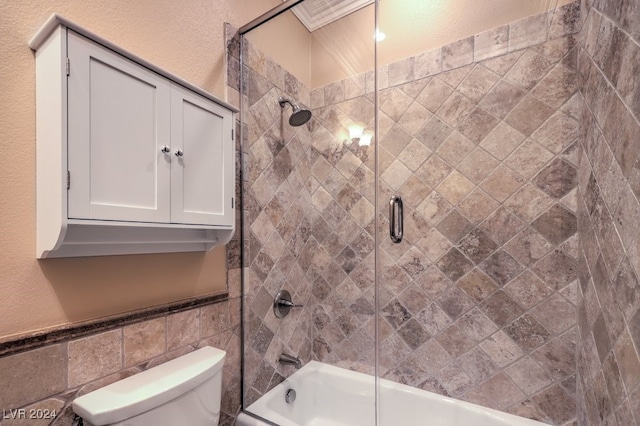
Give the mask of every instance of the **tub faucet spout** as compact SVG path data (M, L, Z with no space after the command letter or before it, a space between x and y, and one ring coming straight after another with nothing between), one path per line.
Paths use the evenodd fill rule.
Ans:
M297 369L301 368L302 364L299 358L293 356L285 353L282 353L279 358L279 362L284 365L292 365Z

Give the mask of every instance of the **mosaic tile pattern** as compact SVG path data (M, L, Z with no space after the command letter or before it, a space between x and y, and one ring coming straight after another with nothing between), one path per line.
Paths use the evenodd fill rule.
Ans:
M613 424L626 425L640 425L640 285L638 279L640 260L638 219L640 215L638 176L640 144L638 137L640 130L636 117L640 116L637 69L640 50L638 43L638 14L632 10L638 6L631 1L611 2L593 2L580 39L579 71L582 77L585 107L581 122L581 151L578 179L579 196L578 215L580 284L578 288L578 322L579 344L577 349L578 369L578 414L581 425Z

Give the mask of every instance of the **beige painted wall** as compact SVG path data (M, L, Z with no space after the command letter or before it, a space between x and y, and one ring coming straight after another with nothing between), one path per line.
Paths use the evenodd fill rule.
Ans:
M0 340L38 330L222 291L225 284L224 249L218 249L206 254L201 253L60 259L36 261L35 256L35 92L34 55L26 43L52 13L57 12L101 36L221 98L225 96L225 83L223 25L225 21L240 26L278 4L278 0L190 0L185 3L172 0L112 0L105 2L94 0L53 0L41 1L3 0L0 4L0 106L0 195L1 203L0 240Z
M266 53L309 88L311 83L311 56L310 45L311 35L290 10L274 18L270 21L248 33L247 37L253 46L259 50Z

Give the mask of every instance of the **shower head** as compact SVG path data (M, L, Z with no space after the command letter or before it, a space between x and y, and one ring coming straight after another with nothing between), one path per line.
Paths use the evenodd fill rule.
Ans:
M312 115L311 111L306 109L302 109L296 104L290 100L283 97L279 97L279 104L283 109L287 103L291 105L293 111L289 119L289 124L295 127L300 126L304 124L309 121Z

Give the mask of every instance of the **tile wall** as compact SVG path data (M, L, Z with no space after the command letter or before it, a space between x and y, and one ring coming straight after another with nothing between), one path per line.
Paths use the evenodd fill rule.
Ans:
M223 395L221 425L232 425L240 406L240 298L222 298L218 301L194 308L171 311L165 314L152 314L146 319L131 321L126 325L114 326L108 323L83 337L68 340L0 358L0 413L4 414L0 421L3 426L23 425L45 425L72 426L74 416L70 405L73 399L99 388L205 346L211 346L225 350L227 355L223 372ZM9 413L18 408L48 410L56 413L55 419L12 419Z
M387 219L381 215L381 366L385 378L556 424L571 423L575 417L576 273L577 240L576 231L577 137L582 97L577 93L575 33L579 24L579 4L575 3L552 12L522 20L382 68L380 128L381 213L391 193L400 193L405 201L405 242L394 246L386 236ZM348 127L355 122L373 128L373 73L363 74L310 91L272 60L247 45L246 55L245 214L249 228L244 230L248 265L246 272L245 403L250 403L294 371L276 363L282 351L368 373L373 373L374 349L374 148L345 143ZM312 108L314 117L308 126L294 129L284 123L276 98L283 93ZM271 312L272 298L279 289L288 288L305 308L280 321Z
M578 178L578 230L580 239L578 305L578 415L580 425L640 425L640 285L638 281L640 270L640 229L637 224L640 213L640 163L639 154L640 80L637 73L640 68L640 4L636 1L590 1L585 10L589 14L580 37L579 70L583 80L582 88L586 105L580 123L582 145Z

